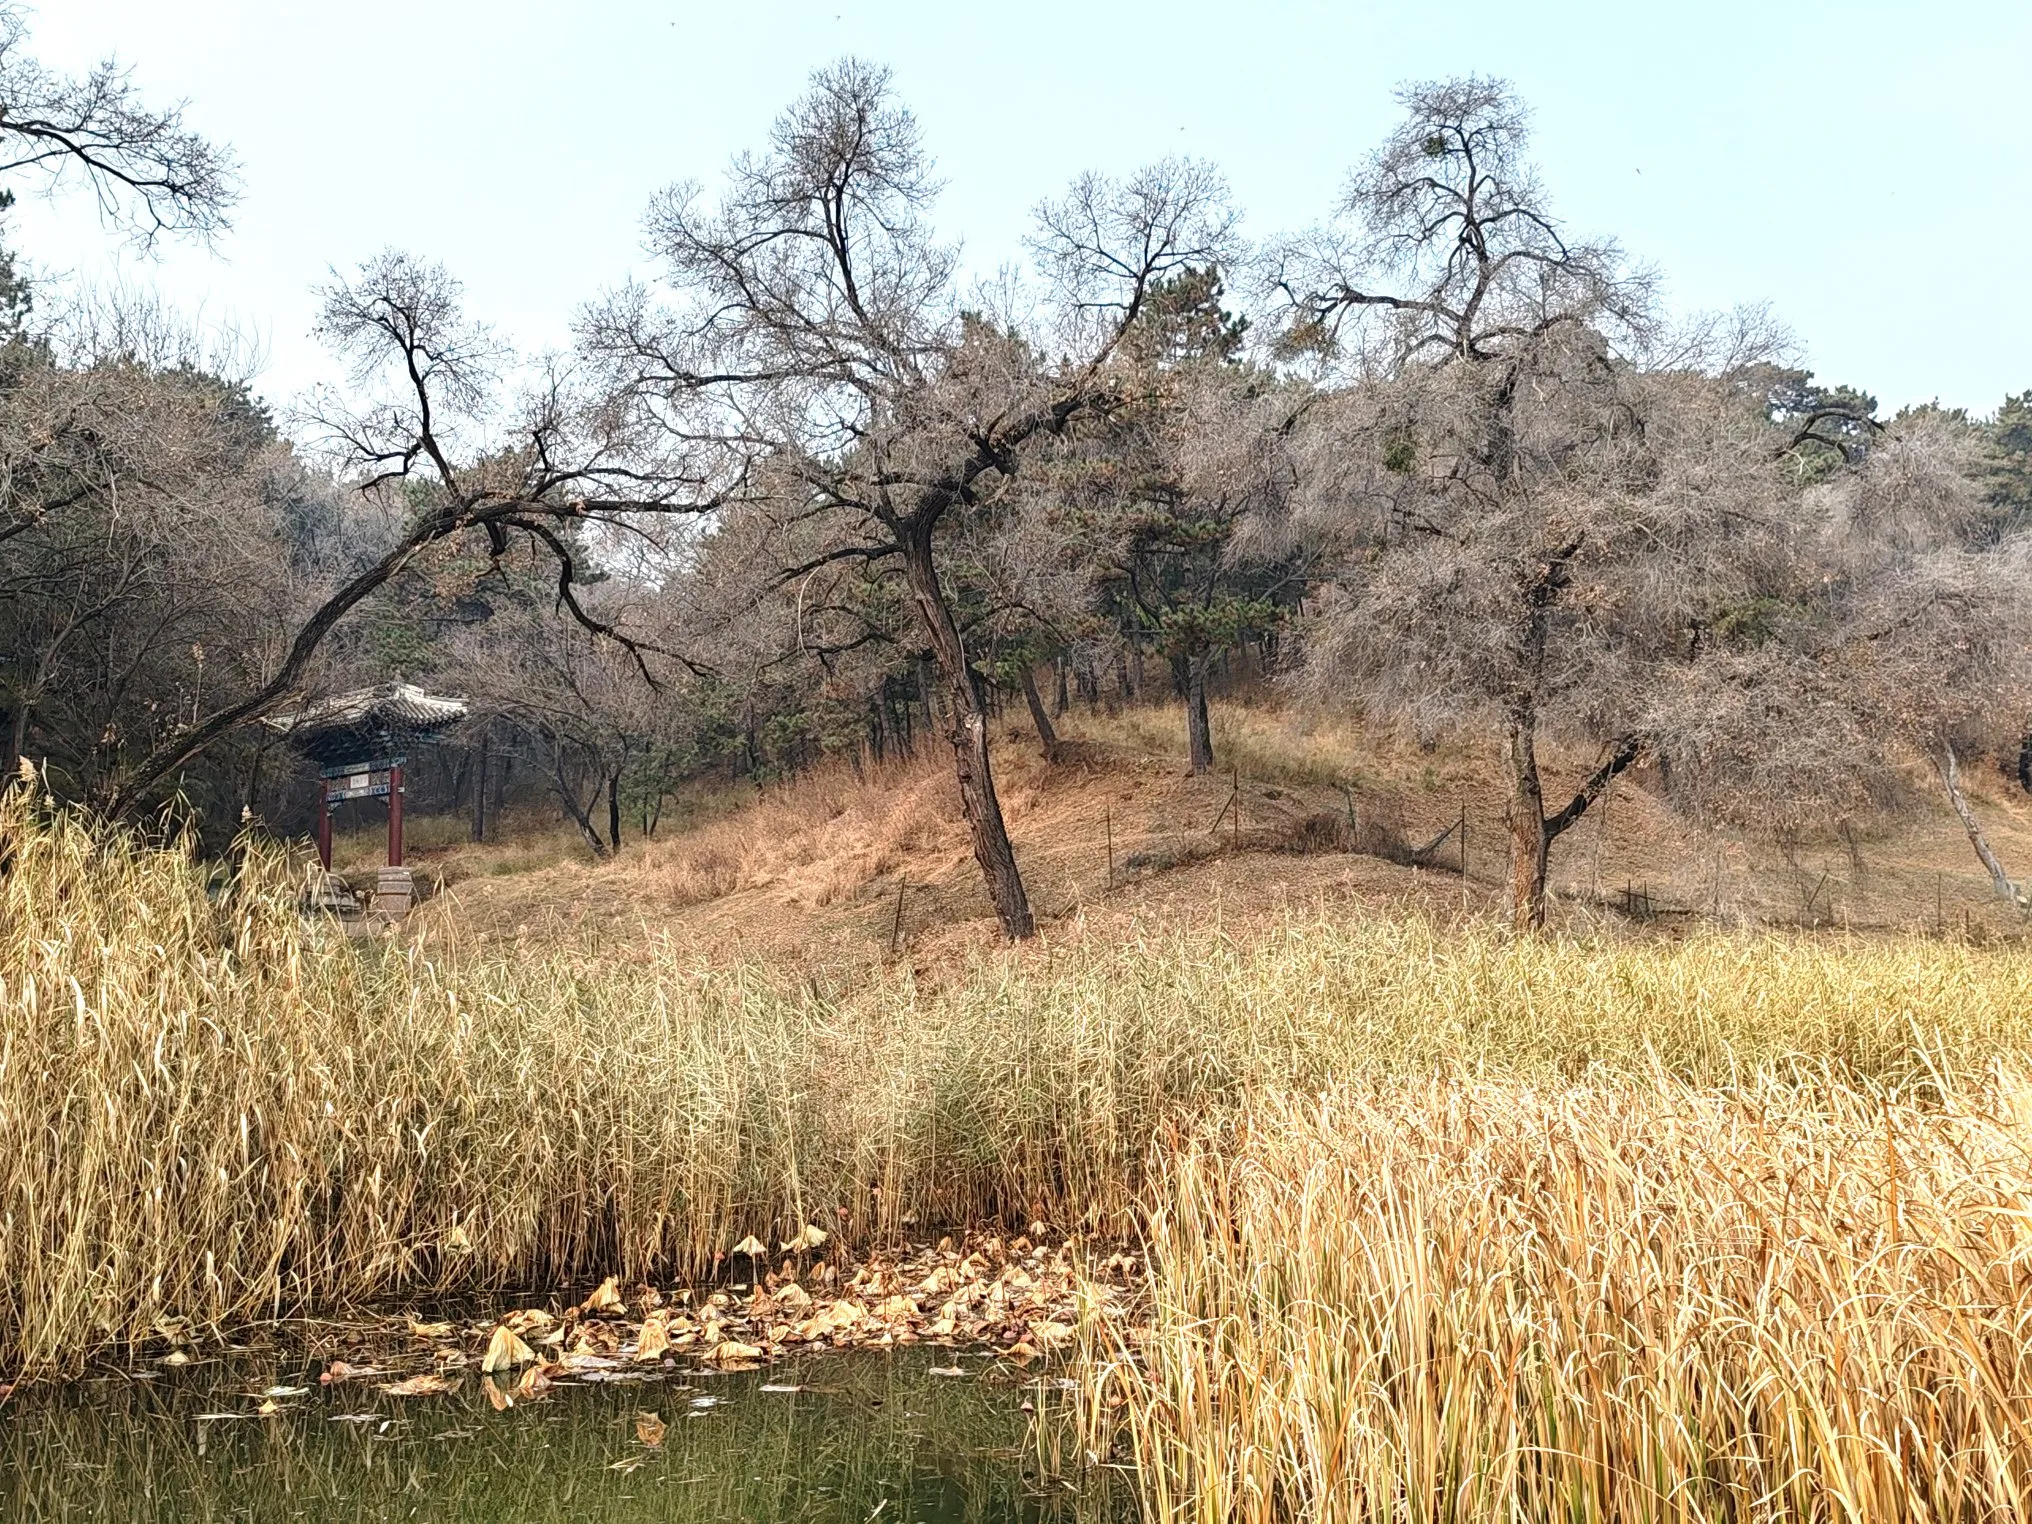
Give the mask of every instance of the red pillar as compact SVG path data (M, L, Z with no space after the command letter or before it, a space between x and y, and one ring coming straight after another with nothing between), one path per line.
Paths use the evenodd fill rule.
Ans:
M318 782L319 794L317 804L316 831L316 842L321 865L327 871L331 869L332 853L332 829L328 799L329 781L321 777Z
M389 777L389 825L388 864L392 867L403 866L403 770L399 763L391 767Z

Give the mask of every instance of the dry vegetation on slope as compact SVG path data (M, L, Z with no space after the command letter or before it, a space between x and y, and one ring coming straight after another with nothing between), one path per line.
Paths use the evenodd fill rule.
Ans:
M1026 727L1005 727L996 750L1011 831L1050 940L1143 934L1152 927L1217 924L1238 935L1291 914L1350 916L1396 907L1450 920L1496 912L1503 871L1502 797L1490 759L1460 746L1430 748L1259 702L1214 707L1220 777L1186 776L1179 716L1171 707L1067 716L1068 758L1056 768L1041 761ZM785 785L693 802L693 823L630 846L614 864L592 865L562 832L425 851L418 860L447 890L422 920L431 935L533 944L591 936L612 953L666 933L706 955L855 970L896 950L926 974L997 940L942 757L851 769L840 763ZM1554 852L1557 920L1567 933L1725 925L2016 933L2019 919L1997 905L1935 780L1914 767L1904 816L1870 833L1844 832L1791 848L1692 826L1660 802L1649 774L1633 773ZM2032 864L2032 799L1971 769L1976 804L2007 864ZM1466 818L1466 880L1457 832L1420 869L1403 857ZM357 841L355 863L371 862L379 837ZM1591 759L1566 758L1563 771L1578 777Z

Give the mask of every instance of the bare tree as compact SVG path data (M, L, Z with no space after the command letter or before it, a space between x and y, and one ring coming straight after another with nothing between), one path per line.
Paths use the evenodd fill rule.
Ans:
M1289 301L1285 345L1349 363L1365 384L1338 409L1317 477L1333 528L1362 546L1341 589L1336 641L1343 661L1385 678L1378 691L1403 706L1500 711L1510 768L1510 885L1514 919L1526 927L1543 921L1547 851L1642 749L1635 733L1610 735L1602 764L1560 807L1547 811L1536 748L1548 705L1563 690L1587 691L1586 661L1560 661L1554 626L1588 627L1591 610L1573 608L1594 582L1590 562L1620 530L1626 473L1643 453L1643 426L1624 384L1628 366L1615 341L1639 339L1650 327L1648 279L1629 273L1614 245L1573 241L1553 218L1525 153L1526 113L1501 82L1472 78L1406 88L1406 119L1352 180L1334 225L1284 249L1274 281ZM1378 663L1379 646L1437 626L1433 660ZM1417 671L1408 693L1391 673Z
M242 385L216 373L189 338L148 314L101 314L41 343L12 345L0 359L0 701L8 768L27 753L48 765L53 784L81 796L95 797L132 748L146 748L189 719L194 708L245 693L272 655L270 638L292 613L302 567L290 544L288 517L317 489Z
M1024 336L1013 314L966 303L956 290L954 258L927 221L936 186L916 121L893 97L887 72L850 59L817 72L806 94L776 122L765 152L737 157L716 201L689 184L666 191L649 212L649 245L665 262L677 301L661 307L642 289L629 290L586 319L585 344L606 361L640 416L680 439L711 438L769 450L771 502L788 539L815 524L818 544L780 569L793 582L830 563L896 561L943 681L956 776L976 858L1006 936L1029 937L1035 924L994 789L983 689L942 572L941 529L955 518L989 511L1031 447L1111 396L1105 363L1158 279L1217 256L1231 226L1218 180L1197 165L1163 165L1119 185L1091 175L1043 212L1036 250L1060 300L1055 362Z
M1648 277L1630 273L1611 244L1572 241L1552 216L1524 155L1524 113L1500 84L1470 79L1407 90L1408 119L1353 182L1340 226L1285 249L1279 279L1288 299L1287 345L1344 365L1343 382L1311 417L1304 507L1310 531L1337 539L1343 567L1322 606L1314 679L1425 727L1461 722L1492 726L1503 738L1509 785L1509 899L1519 928L1543 923L1550 849L1620 773L1652 754L1677 792L1700 809L1784 833L1880 804L1887 790L1884 741L1904 738L1935 757L2016 685L2008 646L2023 630L2010 595L2016 547L1974 534L1979 499L1966 424L1912 419L1884 431L1858 394L1819 393L1773 362L1784 341L1757 312L1668 334L1651 318ZM1549 737L1596 748L1598 760L1564 799L1549 805L1538 753Z
M556 605L589 630L629 644L628 636L590 611L578 597L585 560L606 537L621 541L653 536L657 525L707 511L741 487L747 463L737 446L716 449L637 435L628 416L562 366L548 365L508 404L496 400L512 357L485 329L464 319L458 284L440 267L392 251L367 262L353 280L336 280L325 290L321 332L352 365L353 396L321 398L304 421L329 441L357 491L381 503L390 527L380 545L308 606L268 678L236 701L200 711L126 769L108 796L111 808L130 809L168 774L221 738L288 701L302 686L323 644L342 620L432 548L454 540L482 541L496 555L519 539L554 566Z
M80 179L95 199L102 219L146 246L165 234L191 235L207 241L226 228L236 193L236 168L229 153L184 124L182 105L161 108L143 102L126 71L109 58L80 78L51 73L26 54L27 26L23 6L0 4L0 178L33 174L52 192Z

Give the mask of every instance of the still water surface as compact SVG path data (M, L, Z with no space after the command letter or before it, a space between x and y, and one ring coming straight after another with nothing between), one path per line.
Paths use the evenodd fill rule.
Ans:
M8 1521L111 1521L115 1524L292 1519L597 1524L650 1521L792 1521L809 1524L1109 1524L1127 1517L1123 1488L1092 1472L1082 1494L1042 1482L1025 1403L1039 1398L1037 1380L976 1355L921 1348L817 1356L739 1375L676 1373L647 1382L555 1386L544 1397L497 1412L477 1377L466 1376L449 1396L400 1399L360 1381L322 1389L303 1369L269 1361L198 1365L153 1374L103 1373L73 1385L23 1392L0 1408L0 1517ZM250 1416L270 1387L308 1387L269 1417Z

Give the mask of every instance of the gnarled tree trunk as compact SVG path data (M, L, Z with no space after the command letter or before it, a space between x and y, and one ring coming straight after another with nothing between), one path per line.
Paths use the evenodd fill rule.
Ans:
M1036 684L1034 672L1029 665L1025 665L1020 676L1026 702L1046 761L1055 764L1060 760L1060 745L1051 716L1046 709Z
M1643 755L1643 741L1637 736L1621 736L1611 747L1608 755L1559 811L1549 816L1544 813L1542 784L1535 752L1535 716L1527 706L1512 716L1507 754L1511 773L1509 891L1513 928L1522 931L1539 930L1544 924L1551 844L1577 823L1616 777Z
M2009 877L1993 850L1959 782L1958 760L1950 744L1945 747L1941 773L1951 803L1963 825L1972 847L1991 879L1993 888L1998 897L2014 905L2022 905L2018 888Z
M1551 838L1544 813L1542 785L1535 753L1535 726L1527 714L1512 719L1507 740L1507 758L1510 772L1509 823L1510 838L1508 888L1512 924L1516 930L1535 930L1543 926Z
M966 661L962 639L941 585L933 555L931 522L912 522L902 537L907 580L946 688L950 722L949 735L963 810L975 853L1004 934L1011 940L1024 940L1036 934L1034 919L1014 856L992 777L987 718L978 679Z

